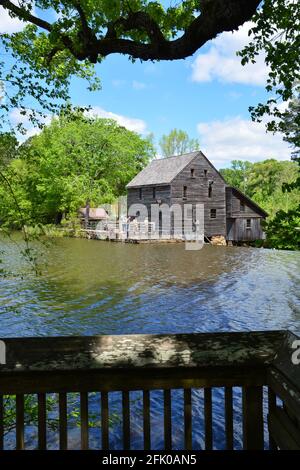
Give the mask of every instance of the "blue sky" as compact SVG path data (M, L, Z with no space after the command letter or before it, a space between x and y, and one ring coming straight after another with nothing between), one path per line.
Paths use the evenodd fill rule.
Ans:
M114 118L123 125L142 134L153 133L159 154L158 142L161 136L174 128L184 129L191 137L199 139L201 148L218 168L228 166L231 159L258 161L267 158L290 159L290 150L279 135L266 134L263 124L252 123L248 111L248 107L266 99L264 87L267 70L262 56L257 64L242 67L235 52L248 42L248 23L234 33L224 33L206 45L193 56L185 60L155 63L148 62L132 64L126 57L119 55L108 56L96 69L102 83L101 91L90 93L87 89L84 82L77 79L72 81L71 93L73 105L91 105L96 115ZM17 29L21 26L0 11L0 31ZM11 113L12 121L19 122L18 109ZM30 135L36 131L30 128Z

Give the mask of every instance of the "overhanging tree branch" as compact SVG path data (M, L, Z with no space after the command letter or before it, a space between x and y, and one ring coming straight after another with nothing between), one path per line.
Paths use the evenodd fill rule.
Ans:
M115 53L126 54L133 58L144 60L170 60L183 59L191 55L208 41L224 31L233 31L251 18L260 4L260 0L202 0L199 4L200 14L186 27L182 36L173 40L167 40L158 22L146 11L128 11L126 15L102 25L107 31L105 35L100 38L96 35L100 32L94 30L89 24L89 19L79 0L71 3L77 11L81 26L74 39L74 32L57 31L56 43L52 45L54 50L59 50L57 39L78 60L88 60L95 64L99 58ZM17 6L8 0L0 0L0 5L20 18L49 32L53 32L53 25L33 15L24 8ZM148 40L138 40L129 38L134 31L144 32ZM54 51L50 56L54 55Z

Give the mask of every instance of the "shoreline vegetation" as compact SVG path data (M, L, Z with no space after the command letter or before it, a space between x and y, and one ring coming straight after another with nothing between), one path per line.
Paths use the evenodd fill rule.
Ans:
M59 226L50 224L44 225L29 226L25 228L29 242L39 241L63 238L72 238L92 240L111 242L114 242L114 239L104 238L98 238L95 236L89 236L79 223L74 223L71 225ZM205 241L205 245L216 246L241 247L246 247L270 249L278 249L269 246L267 240L256 240L256 241L229 243L224 244L212 243ZM0 235L6 236L10 239L15 233L22 235L22 230L4 230L0 228ZM155 240L155 243L159 243L164 244L169 242L184 243L184 240L171 240ZM151 239L146 242L151 244ZM139 243L139 241L135 239L135 243ZM145 243L144 239L141 243Z
M40 236L79 236L80 226L78 218L78 209L87 205L97 207L113 203L121 196L126 195L126 184L155 157L156 153L152 136L144 137L119 125L114 120L91 117L78 110L70 110L58 118L54 118L39 134L29 138L20 145L14 134L4 133L0 134L0 149L2 157L0 164L0 228L4 231L29 229L23 233L31 239ZM293 250L300 250L300 216L299 161L280 161L270 158L256 163L237 160L232 161L229 168L219 169L228 185L238 188L266 211L269 215L264 227L266 239L263 243L258 241L255 246Z

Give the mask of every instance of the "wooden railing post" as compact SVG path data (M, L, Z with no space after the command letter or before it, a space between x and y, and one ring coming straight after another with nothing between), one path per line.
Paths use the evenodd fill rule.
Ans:
M38 396L38 449L41 450L45 450L47 445L46 442L47 441L46 436L46 394L44 393L39 393Z
M109 419L108 398L108 393L106 392L101 392L101 422L102 444L102 450L108 450L109 448Z
M24 448L24 395L22 394L17 394L16 397L16 449L19 450L23 450Z
M225 387L225 424L226 446L226 450L233 450L233 400L232 387Z
M185 450L192 450L192 398L191 389L184 389L184 432Z
M88 393L84 392L80 392L80 411L81 433L81 449L83 450L88 450L89 434L88 411Z
M59 394L59 446L60 450L67 450L67 394L63 392Z
M130 396L128 391L123 391L122 394L122 403L123 425L123 446L124 450L130 450Z
M204 407L205 429L205 450L211 450L213 446L212 424L212 389L205 386L204 391Z
M262 386L255 386L251 387L245 386L243 390L242 406L243 410L243 446L244 450L259 450L264 448L263 419L263 403Z
M172 448L172 429L171 408L171 392L169 389L165 389L167 390L164 390L164 449L167 450L171 450Z
M143 423L144 445L144 450L150 450L151 448L151 432L150 411L150 394L149 390L144 390L143 393Z
M276 408L276 395L270 387L268 387L268 417L270 417L274 412ZM272 433L269 427L269 449L272 450L276 450L277 448L276 442L275 441L272 436Z

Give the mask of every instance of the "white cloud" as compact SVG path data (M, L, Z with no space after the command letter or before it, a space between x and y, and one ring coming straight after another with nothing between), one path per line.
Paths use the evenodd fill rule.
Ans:
M86 113L90 116L112 119L116 121L120 125L125 127L130 130L144 135L147 131L147 127L145 121L136 118L132 118L122 115L114 113L107 111L100 107L96 106ZM11 122L15 126L21 124L26 129L26 133L25 138L27 138L37 134L41 131L38 127L33 127L27 115L21 114L21 110L18 108L14 108L10 113L9 117ZM51 122L52 116L47 114L46 118L41 118L40 121L44 124L48 125ZM21 140L23 138L20 136Z
M280 160L286 160L290 158L290 149L287 143L284 142L280 134L265 133L265 123L257 123L237 117L223 120L207 122L201 122L196 126L200 137L201 148L210 160L219 168L227 165L233 159L246 160L253 162L262 160L268 158L274 158Z
M112 85L117 88L123 87L126 83L126 81L121 79L113 79L112 81Z
M252 25L249 21L233 33L229 32L223 33L211 42L208 51L204 53L199 53L192 65L192 80L196 82L207 82L215 79L221 82L232 83L240 83L250 85L265 85L268 69L264 62L264 55L258 55L256 64L249 64L242 66L240 57L236 56L236 52L240 50L249 43L248 31Z
M231 91L228 93L227 92L227 96L233 100L238 100L241 96L242 98L242 94L233 90Z
M19 108L15 108L11 110L9 115L12 122L15 125L22 123L23 125L27 124L25 125L29 124L29 120L27 115L23 114L21 114L21 110Z
M25 24L25 22L21 21L17 18L13 18L9 15L7 10L4 8L0 6L0 33L14 33L20 31L24 28ZM15 1L13 1L13 3L18 3Z
M120 125L125 127L129 130L142 134L146 133L146 129L147 127L145 121L141 119L128 117L123 115L114 113L97 106L94 106L89 113L89 115L104 118L112 119L116 121Z
M134 80L133 79L132 85L133 89L138 90L142 90L146 88L146 84L145 83Z
M13 126L16 126L21 123L26 132L25 134L18 134L18 137L20 141L22 141L28 138L38 134L42 131L39 127L33 127L33 126L28 116L28 115L21 114L21 110L18 108L14 108L14 109L10 111L9 116L11 122ZM40 117L40 122L46 125L50 124L52 117L51 115L48 115L44 118Z

